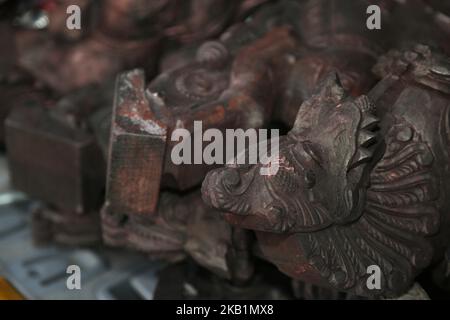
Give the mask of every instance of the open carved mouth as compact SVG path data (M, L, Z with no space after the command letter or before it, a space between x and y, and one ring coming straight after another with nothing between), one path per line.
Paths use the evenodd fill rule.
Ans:
M280 168L276 174L268 176L259 176L259 165L229 165L224 168L211 171L205 179L202 190L204 202L222 211L243 216L255 216L263 220L267 227L279 231L277 225L282 225L281 231L290 231L294 229L299 232L317 230L332 223L345 224L355 220L361 215L370 165L373 161L378 145L379 119L374 116L374 106L366 96L355 99L347 98L336 76L331 74L324 82L318 94L302 105L296 125L289 134L281 139L278 163ZM332 201L326 194L336 194Z

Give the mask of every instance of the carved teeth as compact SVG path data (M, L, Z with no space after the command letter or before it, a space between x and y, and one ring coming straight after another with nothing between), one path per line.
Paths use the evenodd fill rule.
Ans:
M379 124L380 120L380 119L370 114L365 114L362 121L361 128L364 129L368 130L372 130Z
M359 145L363 147L366 147L372 144L376 141L377 134L364 129L362 130L361 130L359 134L358 141Z
M356 153L353 159L352 164L349 169L351 169L361 164L362 163L369 161L372 157L373 153L369 149L363 148L359 148Z

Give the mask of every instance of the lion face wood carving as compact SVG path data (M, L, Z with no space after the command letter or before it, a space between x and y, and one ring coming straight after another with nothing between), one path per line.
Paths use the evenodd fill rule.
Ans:
M408 289L416 275L441 254L441 249L448 244L448 204L443 195L448 188L449 98L449 77L448 58L432 52L426 47L417 46L411 51L391 53L381 59L374 71L385 77L368 95L353 99L347 97L336 75L332 74L324 81L316 94L301 106L293 129L280 141L279 170L273 175L261 176L257 166L230 166L212 171L207 175L202 188L204 201L223 212L226 219L231 224L256 231L260 248L265 258L291 277L368 296L386 296L397 295ZM375 265L381 269L381 285L379 289L371 289L367 286L368 268Z

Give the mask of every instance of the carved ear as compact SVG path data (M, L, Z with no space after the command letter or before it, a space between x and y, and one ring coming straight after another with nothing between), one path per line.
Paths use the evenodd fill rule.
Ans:
M292 131L293 134L304 134L315 128L320 123L319 119L324 117L329 113L330 109L336 107L346 97L346 93L340 81L338 74L333 71L328 74L320 83L316 92L313 96L304 102L302 104L298 112Z

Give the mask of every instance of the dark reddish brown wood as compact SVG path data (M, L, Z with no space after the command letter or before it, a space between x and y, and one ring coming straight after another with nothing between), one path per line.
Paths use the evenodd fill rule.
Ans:
M394 51L381 58L374 71L385 78L368 94L355 99L349 98L334 74L328 76L315 95L301 105L293 130L280 141L279 170L273 175L261 176L257 166L231 166L209 172L203 184L203 196L207 203L225 212L225 218L233 225L257 231L259 246L266 258L292 277L320 285L326 285L358 294L372 296L397 295L408 290L417 275L436 260L441 259L450 239L448 188L450 179L448 168L450 89L450 62L448 57L420 45L406 51ZM367 268L376 264L381 270L382 284L380 289L370 290L366 283L368 277Z
M103 1L97 11L85 1L78 1L84 3L82 14L82 29L85 36L77 36L77 31L71 33L67 31L65 36L74 38L73 41L62 41L60 36L50 24L48 32L21 30L17 31L16 38L20 66L59 94L67 94L74 90L79 89L87 85L100 84L112 78L121 70L138 66L146 67L151 72L155 67L155 63L158 56L162 37L160 33L136 33L136 24L141 23L129 10L117 12L114 16L115 24L109 24L100 17L114 10L115 6L108 6L108 1ZM57 29L60 23L60 18L64 17L64 28L60 27L66 30L65 24L67 6L60 4L49 13ZM116 34L112 28L120 27L122 31L121 35ZM127 1L128 5L132 5L141 1ZM149 0L148 5L152 4Z
M108 96L108 90L104 91L96 87L82 90L60 100L52 105L46 105L45 100L34 100L28 105L24 104L14 109L6 121L6 142L12 183L14 187L40 200L45 201L64 211L81 213L99 209L103 201L106 169L104 156L96 139L91 132L90 126L87 121L90 114L103 106L107 108L111 102Z
M46 203L33 213L33 229L36 242L85 245L100 241L100 223L106 244L140 251L152 257L175 261L188 257L216 275L206 279L217 281L207 289L216 293L230 288L239 297L253 297L256 290L266 290L258 280L259 273L254 271L253 255L267 260L293 279L295 295L300 298L374 296L395 296L407 290L421 270L440 262L450 239L448 190L450 69L448 56L441 55L430 46L441 46L449 54L449 7L444 2L431 0L377 1L308 0L298 1L239 0L235 1L182 0L62 0L44 9L51 22L45 31L17 29L5 24L0 25L0 43L4 53L0 58L0 119L14 109L7 122L7 143L13 186ZM244 129L283 125L292 130L281 141L280 171L267 177L256 174L261 166L230 166L210 172L203 185L203 198L213 209L202 203L198 188L206 173L216 167L204 164L174 164L170 154L177 142L170 139L175 129L184 128L194 134L193 122L202 120L204 129ZM70 31L65 28L66 6L75 3L83 8L82 31ZM382 9L382 30L368 30L366 8L374 3ZM367 266L378 265L382 273L382 289L372 291L366 286ZM108 163L106 199L100 222L99 209L104 202L106 158ZM118 77L116 88L99 88L125 69ZM410 47L409 42L421 40L431 45ZM386 49L395 46L404 49L391 51L376 62ZM435 275L444 288L447 280L443 273ZM115 90L115 105L108 100Z
M100 216L97 211L79 213L67 211L63 211L43 205L42 205L32 211L32 218L31 223L33 240L36 245L41 246L48 245L53 243L66 246L87 246L102 244L102 236L101 231Z
M198 49L196 60L178 69L169 71L159 76L146 87L144 72L139 70L130 71L119 76L117 83L107 185L107 206L114 212L126 212L130 214L151 214L155 212L161 187L168 187L185 190L201 183L203 177L212 166L201 164L187 164L175 165L171 158L172 148L179 142L170 140L173 129L184 128L193 133L194 121L202 121L203 130L214 127L223 130L227 128L259 128L266 124L275 98L276 78L271 76L274 65L286 63L283 53L293 49L296 43L287 29L283 28L268 33L246 46L233 48L233 36L224 41L207 42ZM249 27L242 26L242 30L235 30L236 36L248 31ZM248 81L242 82L240 77L245 75Z
M153 258L160 258L170 261L177 261L184 258L188 255L199 264L222 278L232 280L237 283L242 283L248 280L252 275L253 268L250 255L250 239L247 231L231 227L213 210L203 204L199 190L181 196L167 192L161 193L156 216L122 214L106 211L107 207L102 211L102 227L104 240L107 245L127 248L143 252Z

